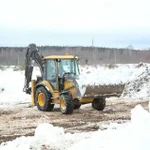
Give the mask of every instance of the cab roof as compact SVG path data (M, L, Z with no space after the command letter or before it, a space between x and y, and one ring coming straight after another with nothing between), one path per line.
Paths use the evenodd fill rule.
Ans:
M74 58L78 59L78 57L73 55L49 55L51 56L46 56L43 58L44 60L49 59L74 59Z

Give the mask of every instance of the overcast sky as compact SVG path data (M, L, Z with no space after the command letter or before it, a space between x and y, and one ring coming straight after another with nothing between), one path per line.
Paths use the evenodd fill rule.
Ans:
M30 43L35 43L38 45L49 45L76 46L80 45L85 46L92 46L92 38L94 42L94 46L121 47L126 47L129 45L133 45L133 47L144 48L150 47L150 0L0 0L0 46L26 46Z

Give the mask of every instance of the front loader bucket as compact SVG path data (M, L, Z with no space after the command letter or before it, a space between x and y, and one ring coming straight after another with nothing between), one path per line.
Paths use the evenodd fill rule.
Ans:
M118 84L116 85L90 85L86 86L86 91L85 89L84 97L89 97L102 96L109 97L113 96L120 97L124 89L124 84Z

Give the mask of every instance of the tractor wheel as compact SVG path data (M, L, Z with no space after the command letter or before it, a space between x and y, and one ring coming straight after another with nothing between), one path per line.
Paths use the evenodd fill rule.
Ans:
M74 109L79 109L81 106L81 104L74 104Z
M73 101L74 107L74 109L79 109L81 106L81 104L78 99L74 99Z
M51 95L42 85L41 87L37 88L35 97L36 103L37 106L39 110L44 111L52 111L54 107L54 104L49 103L51 102Z
M63 114L71 114L73 111L74 106L73 103L71 96L68 94L62 94L60 97L60 109Z
M92 103L92 107L97 110L102 111L105 107L106 105L106 101L104 97L97 97L99 98L94 98L94 99Z

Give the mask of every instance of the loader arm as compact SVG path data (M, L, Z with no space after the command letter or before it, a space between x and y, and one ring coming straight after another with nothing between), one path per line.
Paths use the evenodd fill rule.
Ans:
M28 94L29 94L31 93L31 89L29 88L29 84L31 80L32 76L32 75L34 64L35 61L36 63L39 67L42 75L43 77L43 66L42 61L43 63L43 57L42 53L38 50L35 44L30 44L27 49L25 57L25 79L23 91L27 93Z

